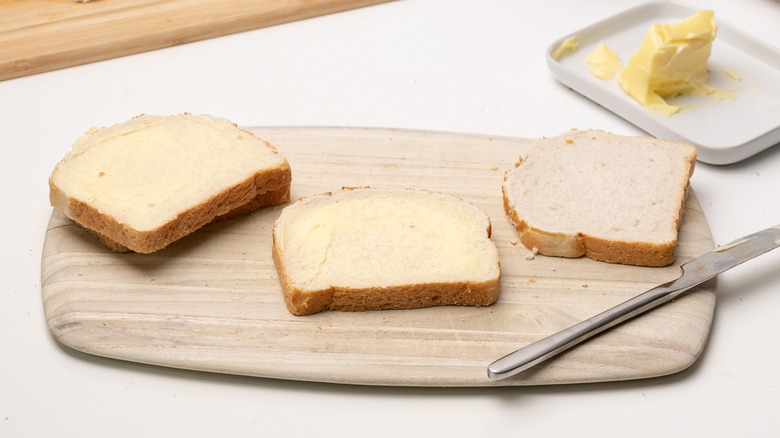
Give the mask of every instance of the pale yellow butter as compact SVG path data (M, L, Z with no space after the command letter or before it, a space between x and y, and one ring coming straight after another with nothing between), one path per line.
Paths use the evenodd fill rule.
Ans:
M141 231L155 230L175 219L182 212L208 200L215 193L220 193L251 177L260 169L281 165L284 159L263 141L240 130L229 121L206 115L150 116L145 114L128 122L101 129L91 129L74 143L66 165L59 165L52 176L53 183L72 198L85 203L119 222Z
M681 22L670 24L655 24L650 27L641 46L631 57L628 64L619 77L619 83L626 92L649 110L670 116L680 110L680 106L669 104L665 99L682 94L705 95L715 92L714 88L707 85L709 78L707 64L712 44L717 32L717 28L712 10L702 10Z
M280 248L287 254L285 268L296 286L318 289L336 286L370 287L377 284L395 285L417 283L457 282L486 277L499 272L498 252L486 233L490 220L484 212L454 196L437 195L419 191L383 191L368 189L357 189L335 193L329 202L322 196L314 196L285 209L277 222L275 237Z
M603 80L609 80L616 74L619 72L622 66L616 53L608 48L602 40L594 52L589 55L586 59L590 67L589 71L594 76Z
M580 36L573 36L566 39L555 49L551 55L554 60L558 60L565 55L567 55L577 50L579 47L581 40Z
M729 69L725 69L724 72L727 76L734 80L738 80L737 81L741 80L741 78L739 74L733 70Z

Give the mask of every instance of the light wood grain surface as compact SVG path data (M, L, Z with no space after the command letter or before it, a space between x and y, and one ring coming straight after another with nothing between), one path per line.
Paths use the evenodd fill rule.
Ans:
M390 0L255 0L251 1L227 0L104 0L82 3L69 0L1 0L0 5L0 80L44 72L230 34L385 2Z
M303 317L292 316L285 308L271 256L271 229L281 206L206 227L159 252L149 255L112 253L58 212L53 212L46 235L42 259L42 289L45 314L52 334L66 346L94 355L170 367L273 378L342 383L409 386L465 386L538 385L627 380L671 374L687 368L699 357L708 336L714 313L716 281L710 281L670 303L599 336L542 365L504 381L492 382L486 377L487 364L520 347L569 326L679 275L679 264L713 248L709 228L693 190L687 202L675 266L663 268L647 268L600 263L588 259L530 258L503 212L500 189L504 174L529 145L529 140L436 132L362 128L252 128L287 157L293 170L292 199L345 186L414 187L457 194L483 208L492 217L493 238L500 250L502 273L501 296L495 305L483 308L457 307L353 313L329 312Z

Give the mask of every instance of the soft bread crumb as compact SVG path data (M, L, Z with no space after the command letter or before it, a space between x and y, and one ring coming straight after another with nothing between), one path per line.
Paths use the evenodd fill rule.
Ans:
M505 211L520 234L520 240L527 248L537 248L540 255L571 257L585 256L602 261L647 266L664 266L672 263L690 178L695 165L696 153L694 146L647 137L626 137L595 130L582 131L572 130L560 136L537 140L527 154L506 174L503 189Z

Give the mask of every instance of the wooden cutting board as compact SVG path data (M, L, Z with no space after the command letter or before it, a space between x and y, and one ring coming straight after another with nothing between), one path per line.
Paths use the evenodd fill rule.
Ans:
M483 208L491 216L494 240L500 251L502 272L501 297L491 307L443 307L413 310L348 313L328 312L299 318L287 312L271 257L271 230L281 206L225 222L209 225L160 252L148 255L112 253L56 210L47 228L42 259L43 303L50 330L61 343L90 354L150 364L223 373L309 381L406 386L468 386L533 385L626 380L666 375L684 369L696 361L707 339L714 313L716 282L712 281L653 311L601 335L540 366L501 382L492 382L486 376L486 365L522 346L567 327L679 275L679 264L714 248L708 225L693 191L688 198L674 267L650 268L608 264L585 259L534 257L523 247L503 211L501 188L504 173L529 146L529 140L436 132L361 128L252 128L287 157L293 170L292 199L348 186L411 187L454 193Z
M385 2L390 0L254 0L250 1L230 0L95 0L84 3L70 0L0 0L0 80L44 72L200 40Z

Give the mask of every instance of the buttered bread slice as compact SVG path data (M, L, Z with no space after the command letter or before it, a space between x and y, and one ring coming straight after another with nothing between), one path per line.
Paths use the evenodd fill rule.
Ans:
M273 233L273 255L288 310L295 315L307 315L326 310L358 311L388 309L406 309L445 305L462 305L485 306L495 302L499 293L500 271L498 250L490 238L491 226L489 217L479 208L452 195L413 190L386 191L366 188L344 190L307 197L285 207L275 223Z
M206 115L183 114L172 116L142 115L112 127L91 130L75 142L73 149L55 168L49 179L51 205L87 229L112 249L149 253L163 248L217 218L249 212L261 207L279 204L288 200L292 173L288 162L270 144L226 120Z
M678 230L681 223L689 182L696 160L696 149L690 145L646 137L627 137L594 130L574 130L559 136L537 140L514 168L507 172L503 187L505 211L518 230L523 244L543 255L569 257L585 256L607 262L647 266L665 266L674 262Z

